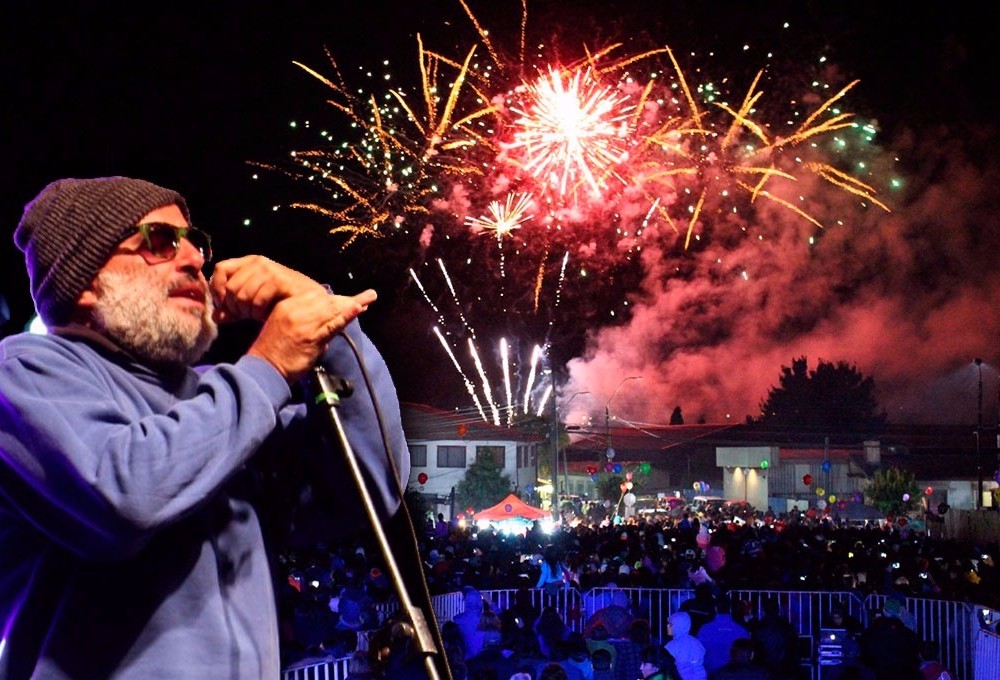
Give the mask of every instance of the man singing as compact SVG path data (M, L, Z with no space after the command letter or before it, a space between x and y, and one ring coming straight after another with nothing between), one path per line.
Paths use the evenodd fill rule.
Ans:
M136 178L109 177L53 181L27 206L13 238L25 257L34 303L49 335L18 334L0 341L0 678L278 678L280 673L276 607L269 559L277 546L329 537L360 521L359 496L339 452L331 452L303 403L293 403L291 387L318 364L353 383L355 390L338 411L378 511L384 519L396 513L410 468L394 387L383 360L355 320L376 298L374 291L341 297L305 275L257 255L218 262L209 282L201 269L212 257L209 236L191 225L187 203L179 193ZM260 332L236 363L191 368L217 336L216 323L244 319L260 321Z

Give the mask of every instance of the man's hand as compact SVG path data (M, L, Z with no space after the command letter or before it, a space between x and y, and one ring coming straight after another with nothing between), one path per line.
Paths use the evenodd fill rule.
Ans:
M260 332L246 354L267 360L291 383L300 379L316 362L332 338L376 300L376 291L368 290L353 296L331 295L326 287L300 273L261 256L248 256L217 263L209 285L216 302L216 318L221 322L245 319L264 321Z
M310 291L326 291L323 286L307 276L262 256L252 255L222 261L216 264L209 284L215 303L216 321L223 322L246 319L265 320L274 306L282 300Z

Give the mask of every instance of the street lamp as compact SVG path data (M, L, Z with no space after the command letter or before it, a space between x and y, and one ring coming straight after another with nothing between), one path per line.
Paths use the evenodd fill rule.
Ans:
M605 410L606 440L607 447L606 454L609 461L614 457L614 452L611 445L610 412L609 408L611 402L625 383L631 380L635 380L642 379L642 376L629 376L622 379L606 403Z
M978 386L977 417L976 440L976 461L978 477L978 490L976 508L981 510L984 488L983 471L981 457L981 439L983 423L983 395L982 364L983 362L981 358L975 358L974 362L978 370Z

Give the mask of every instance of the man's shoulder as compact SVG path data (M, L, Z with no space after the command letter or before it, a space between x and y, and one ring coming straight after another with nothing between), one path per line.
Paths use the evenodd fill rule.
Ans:
M6 337L0 340L0 362L4 363L12 361L46 361L57 360L61 357L69 358L94 353L87 343L75 338L52 334L40 334L24 332Z

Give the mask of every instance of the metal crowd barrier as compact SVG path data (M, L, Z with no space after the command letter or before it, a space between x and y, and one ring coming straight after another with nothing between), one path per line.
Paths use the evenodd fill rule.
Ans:
M919 637L939 642L941 662L952 671L955 680L997 680L1000 676L1000 636L984 627L984 621L996 623L1000 618L1000 612L973 604L930 599L907 598L904 606ZM803 658L803 667L811 679L817 677L817 662L813 643L835 604L840 605L863 625L867 625L875 613L882 611L885 595L870 595L863 599L850 592L731 590L729 594L735 610L738 602L759 619L765 599L776 598L781 610L797 630L808 658ZM649 619L655 639L664 639L667 617L679 609L680 604L695 594L690 589L600 588L582 593L568 588L559 592L553 601L572 631L582 632L590 613L610 604L615 596L626 595L633 615ZM347 658L283 671L282 680L344 680L347 675ZM464 609L464 595L460 592L432 597L438 624L450 620ZM483 590L482 595L495 611L502 611L514 605L518 590ZM529 592L533 605L540 610L548 602L542 590L532 588ZM386 621L399 607L393 602L378 605L380 619Z
M995 680L1000 677L1000 635L984 631L978 635L976 646L974 668L974 680Z

